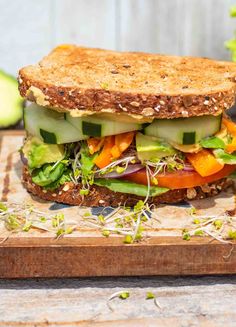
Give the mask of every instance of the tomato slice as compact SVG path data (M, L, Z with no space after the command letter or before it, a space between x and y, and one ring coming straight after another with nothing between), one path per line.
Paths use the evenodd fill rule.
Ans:
M213 182L225 177L232 173L236 169L236 165L225 165L220 171L212 175L204 177L200 175L195 171L185 171L181 170L173 172L167 173L163 173L156 175L158 182L158 186L162 187L166 187L171 189L190 188L197 186L204 185L204 184ZM146 169L143 169L139 171L129 175L123 177L123 179L131 181L140 184L147 185ZM154 185L153 183L150 184Z

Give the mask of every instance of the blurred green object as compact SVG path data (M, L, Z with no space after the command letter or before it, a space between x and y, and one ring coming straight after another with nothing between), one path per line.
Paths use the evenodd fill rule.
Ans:
M232 5L230 9L230 16L232 17L236 17L236 5Z
M236 31L234 31L234 38L231 39L225 42L225 46L231 53L232 61L236 62ZM235 16L236 18L236 4L234 5L232 5L230 9L230 16L234 18Z
M236 32L235 34L235 38L233 38L225 42L225 45L228 50L230 50L231 54L232 61L236 62Z
M18 89L18 83L16 79L12 76L8 74L1 70L0 71L0 128L6 128L11 127L15 125L22 119L24 99L20 95Z

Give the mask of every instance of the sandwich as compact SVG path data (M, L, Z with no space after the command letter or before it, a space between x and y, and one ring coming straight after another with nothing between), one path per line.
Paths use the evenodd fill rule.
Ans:
M23 184L28 191L42 199L71 205L102 206L134 205L140 200L149 203L174 203L213 196L233 185L229 177L236 168L236 124L224 113L234 105L236 89L236 67L234 63L212 60L204 58L171 56L133 52L120 52L80 47L73 45L60 45L38 63L21 69L18 78L20 94L26 99L28 104L24 109L24 121L26 137L20 151L23 163Z

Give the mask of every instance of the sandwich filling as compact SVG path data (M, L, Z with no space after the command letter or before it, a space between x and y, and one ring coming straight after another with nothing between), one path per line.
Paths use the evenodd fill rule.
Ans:
M21 150L22 160L27 167L32 179L33 183L47 190L55 190L69 182L80 185L80 196L88 196L92 185L102 186L112 191L136 195L144 198L155 197L172 190L185 188L189 189L215 182L230 175L236 169L236 126L225 114L197 116L199 117L167 119L158 119L142 121L129 117L104 114L99 114L77 117L73 117L68 113L62 113L36 104L32 104L24 109L24 120L27 137Z

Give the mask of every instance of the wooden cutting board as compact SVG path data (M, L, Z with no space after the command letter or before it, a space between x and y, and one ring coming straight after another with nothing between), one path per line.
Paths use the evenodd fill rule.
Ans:
M150 220L145 226L145 239L139 243L133 244L124 244L122 236L116 236L104 237L99 230L93 227L86 227L81 220L81 211L91 209L66 206L45 202L28 194L21 184L21 164L18 151L22 143L24 133L20 131L2 131L0 135L0 201L6 201L9 205L14 204L31 203L40 210L52 213L63 212L66 218L77 222L79 227L73 233L57 239L51 231L43 231L34 229L27 232L9 233L2 222L0 226L0 278L52 277L118 276L165 275L236 274L236 252L234 248L235 244L224 243L216 241L209 237L193 236L189 241L183 240L182 233L183 228L192 224L193 219L189 212L190 204L161 206L155 210L157 219ZM231 190L211 199L191 202L201 215L223 214L227 210L235 209L235 202L234 195Z

